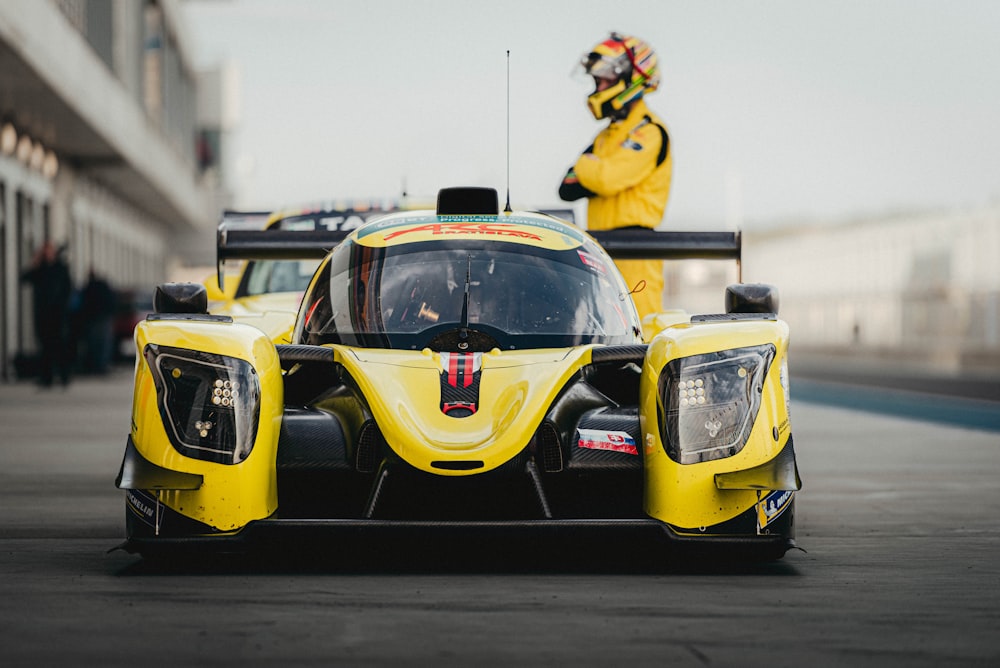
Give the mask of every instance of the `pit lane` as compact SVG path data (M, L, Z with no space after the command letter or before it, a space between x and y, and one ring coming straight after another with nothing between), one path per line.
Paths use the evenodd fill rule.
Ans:
M477 550L422 549L419 540L361 562L330 546L291 560L197 563L156 570L122 551L107 552L123 540L123 494L113 486L128 429L131 378L120 369L109 379L80 379L64 390L40 391L28 383L0 386L0 637L4 666L191 663L468 665L561 664L787 665L797 663L928 666L995 663L1000 655L1000 562L996 558L1000 528L1000 434L990 430L877 413L870 402L860 410L796 398L794 377L792 419L804 489L798 496L798 550L774 564L724 568L703 563L665 564L637 541L590 542L560 550L528 543Z

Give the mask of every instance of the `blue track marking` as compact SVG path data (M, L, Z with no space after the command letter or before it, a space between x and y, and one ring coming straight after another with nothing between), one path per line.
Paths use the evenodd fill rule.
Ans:
M1000 402L979 400L952 396L837 382L827 382L792 377L791 386L791 399L793 403L797 401L835 406L897 416L912 419L960 426L978 430L1000 431Z

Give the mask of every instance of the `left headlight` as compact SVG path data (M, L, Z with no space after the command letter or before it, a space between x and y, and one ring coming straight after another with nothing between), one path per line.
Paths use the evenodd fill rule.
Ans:
M671 360L664 369L658 381L658 414L662 441L668 457L681 464L689 464L725 458L736 454L745 446L759 410L764 379L775 354L775 346L767 345L721 351Z
M224 464L237 464L246 459L253 447L257 432L260 401L260 385L258 376L251 364L238 358L153 344L148 344L143 353L153 375L160 415L172 445L184 456Z

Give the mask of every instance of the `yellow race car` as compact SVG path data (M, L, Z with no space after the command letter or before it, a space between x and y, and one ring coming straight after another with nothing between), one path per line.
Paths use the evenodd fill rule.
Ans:
M794 496L800 485L788 412L787 325L777 318L777 294L769 286L737 284L726 289L726 314L665 317L646 334L612 257L740 257L739 233L620 231L591 235L564 221L542 213L501 211L493 189L455 188L439 192L437 210L396 212L356 228L342 241L321 231L248 233L220 237L220 256L283 259L293 256L322 258L302 298L289 344L275 344L270 335L233 315L209 314L203 285L169 283L156 289L156 311L136 328L137 358L132 425L116 486L125 490L127 550L147 555L183 548L249 550L290 535L349 548L369 536L447 530L459 536L488 533L640 535L653 547L662 544L754 559L779 559L794 543Z

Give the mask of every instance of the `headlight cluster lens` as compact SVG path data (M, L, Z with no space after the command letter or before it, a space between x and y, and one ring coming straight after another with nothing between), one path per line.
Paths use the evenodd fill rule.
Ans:
M253 447L257 432L260 398L259 378L253 367L246 361L231 357L153 344L148 344L143 353L153 373L160 414L171 442L180 453L193 458L224 464L237 464L246 459Z
M775 354L775 346L767 345L722 351L672 360L659 377L658 403L661 434L668 456L682 465L729 457L739 452L746 443L758 412L764 379Z

